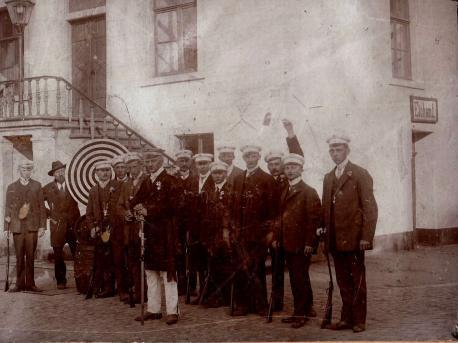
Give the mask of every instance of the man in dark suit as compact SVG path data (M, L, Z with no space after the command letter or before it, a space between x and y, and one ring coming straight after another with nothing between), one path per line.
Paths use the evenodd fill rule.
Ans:
M46 212L41 184L31 178L33 170L33 161L25 160L19 164L20 179L8 186L6 195L5 218L6 226L10 226L8 232L13 235L16 257L16 263L17 277L15 287L9 289L10 292L17 292L25 290L36 291L41 291L35 286L34 275L34 257L37 245L38 236L42 237L46 228Z
M233 160L235 159L235 152L236 148L233 146L228 146L225 145L217 147L218 155L218 159L228 165L227 175L226 179L228 183L232 185L235 178L239 175L243 174L243 170L233 164Z
M292 323L292 328L299 328L305 324L307 315L313 303L312 291L308 272L316 230L320 221L321 207L317 192L311 187L302 181L301 175L303 171L304 158L297 154L289 154L283 159L284 173L288 181L288 187L285 187L282 193L279 206L279 212L276 222L275 238L272 247L277 248L280 241L285 253L286 261L290 276L290 282L294 300L294 312L292 316L281 320L285 323Z
M141 301L140 287L141 285L140 258L140 253L141 244L139 236L139 224L134 217L133 210L130 205L130 201L135 197L139 190L142 183L147 177L143 172L143 164L141 155L137 153L133 152L125 155L124 159L129 173L129 180L121 184L121 190L118 202L118 208L119 216L124 219L124 233L127 240L127 256L128 270L129 274L128 277L134 286L134 303L140 303Z
M208 277L206 294L201 298L206 307L217 307L230 304L230 283L226 282L231 273L231 263L229 251L230 219L230 212L229 207L231 196L231 188L226 179L228 166L223 162L217 161L210 164L211 172L211 176L215 185L215 190L202 199L199 206L198 221L201 229L200 232L201 242L207 254L209 270Z
M364 169L348 160L350 150L348 145L350 141L347 137L334 135L328 141L330 155L336 166L332 171L325 175L323 186L323 205L322 218L326 231L326 242L334 260L337 282L339 286L342 302L341 320L335 326L336 330L351 329L355 332L365 331L365 324L367 308L366 297L366 283L364 259L366 250L371 249L377 221L378 210L373 191L373 182L369 173Z
M121 302L125 302L129 300L128 289L128 279L127 270L128 268L125 256L127 247L128 239L123 220L125 216L117 211L113 216L114 218L110 241L113 255L113 265L117 292ZM125 160L125 154L115 156L111 161L111 165L114 171L115 176L115 180L113 180L117 185L116 187L118 191L116 195L119 197L115 200L117 205L124 185L129 181L129 177L127 173L127 168Z
M273 311L282 311L283 307L284 291L284 271L285 259L283 247L280 244L277 249L269 248L272 262L272 277L273 299ZM288 188L288 181L283 171L283 165L282 161L283 155L282 151L271 150L264 158L268 169L274 180L273 185L274 202L277 204L273 208L278 211L279 207L280 198L285 188ZM287 134L286 140L289 152L304 156L304 154L294 131L293 123L287 119L283 119L282 122ZM308 316L316 316L316 312L310 306Z
M196 220L199 216L198 214L201 209L199 205L207 201L209 194L213 193L215 185L211 176L210 165L213 158L213 154L203 153L199 153L192 156L197 170L197 175L191 181L190 188L191 196L194 196L191 208L193 212L191 214L194 218L192 227L190 228L189 235L190 263L191 270L198 275L200 288L198 292L202 292L202 286L205 282L208 263L206 250L201 243L206 238L201 236L206 233L201 224ZM197 305L199 298L192 300L191 304Z
M115 180L111 180L112 170L110 161L106 160L102 160L95 164L97 183L90 191L86 211L86 218L87 226L91 232L91 237L95 238L96 242L95 255L95 264L94 285L93 289L96 297L101 298L109 297L114 295L114 279L113 256L111 241L111 235L114 227L119 219L117 212L117 204L120 192L120 184Z
M63 250L64 245L68 243L73 257L75 256L76 242L75 225L80 216L80 213L77 202L73 199L67 188L65 181L65 165L59 161L54 161L48 175L54 177L54 180L43 187L43 191L44 199L48 207L47 214L50 221L50 226L51 246L53 246L55 267L55 277L58 289L65 289L67 281L66 276L66 265L64 261Z
M272 220L275 213L273 209L273 192L272 177L261 169L258 165L261 148L255 145L247 145L241 148L247 169L244 173L235 178L233 188L233 198L231 208L231 216L233 231L233 249L238 260L237 265L241 267L234 281L234 308L233 315L244 315L250 312L265 316L267 312L267 299L265 265L268 247L271 243L273 235L272 228Z
M163 150L155 149L145 153L145 164L150 176L143 181L138 192L129 203L136 213L144 217L145 251L145 268L148 291L147 311L143 320L157 320L162 318L161 307L161 278L165 289L167 320L168 325L178 323L178 296L176 266L176 256L179 251L178 231L175 221L178 192L175 178L166 172L163 166ZM140 321L141 316L134 319Z

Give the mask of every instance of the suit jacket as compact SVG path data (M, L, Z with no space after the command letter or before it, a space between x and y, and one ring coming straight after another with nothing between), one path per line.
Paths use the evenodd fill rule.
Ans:
M226 182L230 184L231 185L233 185L233 183L236 177L243 174L244 172L242 169L234 165L234 166L231 173L228 175L227 176Z
M110 236L110 240L120 238L116 237L119 233L114 232L115 226L119 220L119 216L117 210L117 204L121 190L122 182L115 180L110 180L104 189L96 185L92 187L89 193L88 203L86 209L86 217L87 227L90 229L97 226L103 229L101 225L110 224L112 231L112 235ZM106 205L107 207L107 223L104 223L103 208L101 208ZM107 203L103 205L103 198L99 192L105 192L107 201Z
M372 244L375 232L378 213L378 207L373 192L373 182L372 178L366 170L359 166L349 161L344 170L342 176L338 179L336 191L332 195L332 185L334 178L335 168L329 173L325 175L323 186L323 197L322 220L325 227L329 230L332 226L332 221L336 239L336 244L335 249L338 251L354 251L359 250L359 244L360 240L366 240ZM331 206L334 201L334 218L331 218Z
M252 175L246 178L246 172L234 179L233 191L233 195L231 203L231 219L234 232L235 238L250 242L261 243L265 241L266 235L273 231L272 225L275 214L274 209L275 203L273 197L273 178L268 174L258 167Z
M138 238L139 223L134 221L126 222L125 217L127 211L132 209L130 202L135 196L138 192L144 180L149 177L143 173L135 185L132 179L126 180L128 181L122 183L119 197L117 205L117 212L120 222L124 224L123 227L123 240L124 244L128 244L128 242L134 240L138 241L139 237Z
M70 194L66 184L64 192L60 191L56 182L52 181L43 187L43 191L44 199L47 203L49 208L47 211L47 215L50 220L51 244L52 247L62 247L66 242L67 229L74 226L80 216L80 212L77 203Z
M199 208L200 210L198 214L199 218L198 222L199 228L199 240L206 246L211 249L214 249L223 242L223 234L225 229L229 235L230 227L230 212L229 208L231 196L231 185L226 181L220 191L216 191L216 186L214 191L206 194L200 198Z
M315 233L320 221L321 209L320 200L316 191L305 183L301 181L289 190L289 186L284 189L281 196L280 203L279 214L276 221L276 231L274 236L277 241L281 241L286 252L297 253L303 253L305 246L314 246Z
M148 176L142 183L139 190L130 202L130 206L134 207L138 204L142 204L147 210L144 227L145 239L145 266L147 270L163 271L167 271L167 277L169 281L176 278L176 270L175 259L178 248L178 233L175 221L177 200L179 196L179 188L177 187L175 177L169 174L165 170L157 176L153 183Z
M7 188L5 207L5 217L11 217L10 230L14 233L21 233L21 225L25 232L37 232L39 228L46 228L46 212L41 184L30 178L26 195L23 199L20 190L21 185L19 180L10 184ZM29 212L26 218L19 220L19 211L22 206L26 202L30 204Z

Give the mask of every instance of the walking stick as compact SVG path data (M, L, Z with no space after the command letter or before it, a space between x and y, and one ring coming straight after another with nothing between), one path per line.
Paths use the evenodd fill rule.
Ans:
M6 277L4 291L7 292L8 292L9 288L9 275L10 257L10 233L9 229L10 223L6 223L7 239L7 256L6 273Z
M327 293L327 300L325 310L325 314L321 324L321 328L327 328L330 326L332 319L332 307L333 285L333 281L331 268L330 264L328 244L326 235L327 235L326 231L325 231L323 243L323 249L326 256L329 275L330 277L329 285L326 291Z
M186 289L185 304L190 304L191 291L190 289L191 285L190 284L191 280L189 260L190 256L189 257L190 252L189 245L189 230L186 234L185 251L185 260L186 280Z
M272 285L270 299L268 309L267 317L266 321L267 323L271 323L272 322L274 303L276 294L275 293L274 282L272 282ZM279 261L279 257L280 247L277 246L275 249L275 262L274 260L275 269L278 268ZM276 279L275 278L276 271L272 268L272 280Z
M142 215L140 218L139 216L140 226L140 232L141 248L140 252L141 272L141 324L143 327L144 323L144 274L145 270L144 263L144 256L145 248L144 243L145 239L144 234L144 219Z

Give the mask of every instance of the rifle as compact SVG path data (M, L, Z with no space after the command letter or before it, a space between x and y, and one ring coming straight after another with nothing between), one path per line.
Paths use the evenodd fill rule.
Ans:
M208 290L208 286L210 281L211 275L211 256L208 256L207 277L206 275L206 277L203 289L202 290L200 293L199 301L199 305L201 305Z
M190 303L191 292L190 288L191 276L189 262L189 256L190 252L189 245L189 231L187 234L185 246L185 259L186 279L186 292L185 303L188 304Z
M331 323L332 319L332 308L333 284L333 280L330 263L329 254L329 250L327 244L327 238L326 236L327 234L325 230L325 236L323 244L323 252L324 252L326 256L328 269L330 278L329 285L326 291L327 293L327 300L325 308L325 315L323 319L321 324L321 328L328 328Z
M7 239L7 256L6 273L6 277L4 291L7 292L8 292L9 288L9 275L10 257L10 233L9 229L10 223L6 223Z
M139 216L138 219L140 223L140 233L141 247L140 252L141 270L140 275L141 273L141 324L143 327L144 323L144 287L145 289L144 280L144 275L145 271L144 260L145 247L144 242L145 242L144 231L144 220L143 216Z

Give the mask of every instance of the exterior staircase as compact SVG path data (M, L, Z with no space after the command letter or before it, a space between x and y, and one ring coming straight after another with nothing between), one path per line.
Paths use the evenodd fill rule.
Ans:
M63 78L54 76L40 76L23 79L23 82L13 81L0 81L0 129L11 128L40 127L51 127L57 130L71 129L69 138L83 140L102 138L107 138L115 140L122 144L130 151L141 152L148 148L156 148L153 143L94 101ZM173 162L172 158L164 153L164 155L169 162Z

